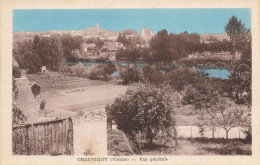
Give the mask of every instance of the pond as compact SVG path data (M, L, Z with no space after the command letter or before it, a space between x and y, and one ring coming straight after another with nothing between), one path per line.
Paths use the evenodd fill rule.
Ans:
M167 71L182 67L180 65L172 63L173 64L168 64L157 66L160 64L155 63L139 62L128 62L112 61L112 63L116 66L124 67L131 66L135 66L137 69L142 70L145 65L147 64L154 68L156 65L158 69L158 67L162 70ZM225 79L229 79L230 73L231 72L227 69L221 68L209 68L203 67L205 68L193 67L199 72L208 74L208 77L212 77ZM108 63L108 62L86 61L82 63L84 66L89 67L93 65L101 64L105 64ZM118 71L115 71L113 74L113 75L116 79L119 75ZM76 64L76 62L71 62L67 61L67 63L70 67L71 66Z

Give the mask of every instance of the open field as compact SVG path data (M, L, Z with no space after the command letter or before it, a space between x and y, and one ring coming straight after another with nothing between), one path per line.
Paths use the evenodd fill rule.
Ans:
M42 73L40 72L35 74L29 74L28 76L30 83L35 82L41 85L41 92L40 97L35 99L35 101L39 106L42 99L47 101L45 106L46 114L47 118L64 117L75 117L79 112L83 115L94 113L104 112L106 105L112 103L115 97L124 94L127 87L120 85L114 85L112 81L108 82L104 82L99 80L90 80L85 78L72 76L55 72L50 72ZM41 117L44 119L45 113L44 111L39 111Z
M84 88L84 87L100 85L108 84L110 82L105 82L97 80L91 80L81 77L77 77L65 74L63 74L56 72L48 72L44 73L38 72L39 73L31 74L27 75L29 79L30 82L35 82L41 85L42 86L41 91L44 92L50 92L54 93L59 90L68 90L78 88Z
M47 99L46 108L48 112L47 116L56 117L72 117L76 115L79 110L85 114L100 112L104 112L105 110L105 106L112 103L115 97L120 96L118 95L124 94L127 87L126 86L116 85L112 85L108 84L110 85L101 85L88 87L84 88L84 90L72 92L63 92L62 94L56 95L51 95L47 93L43 94L42 95L42 96L46 101Z

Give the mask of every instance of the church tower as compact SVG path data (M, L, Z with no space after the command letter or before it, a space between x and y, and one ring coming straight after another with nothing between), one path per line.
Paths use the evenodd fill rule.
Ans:
M96 27L99 31L100 29L98 22L97 24L96 22Z

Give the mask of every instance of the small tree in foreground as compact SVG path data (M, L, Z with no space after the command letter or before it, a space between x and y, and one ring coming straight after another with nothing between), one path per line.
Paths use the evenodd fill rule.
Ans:
M250 111L246 106L238 105L232 100L227 98L221 98L215 106L214 108L216 108L218 112L216 119L218 122L219 127L222 127L226 132L226 139L228 139L228 134L231 128L238 126L239 126L242 120L242 116L247 112Z
M128 135L135 138L136 134L141 132L145 134L146 139L149 140L149 143L152 144L153 140L160 131L165 132L170 135L171 135L172 130L176 129L175 120L174 108L176 104L176 96L169 86L159 88L154 85L149 84L135 83L128 88L124 96L115 99L114 103L110 106L106 105L106 110L108 117L115 121L119 129Z
M245 115L249 113L250 113L250 109L247 107L242 105L238 105L232 100L228 98L218 96L214 99L214 103L211 103L211 107L205 108L202 110L201 117L207 126L213 129L217 127L219 127L223 128L226 132L226 139L228 139L228 134L232 127L241 126L244 128L249 128L250 124L248 121L248 115ZM214 138L214 134L212 137Z
M20 108L16 107L17 106L13 104L12 111L12 125L15 126L13 125L24 124L26 122L27 118Z

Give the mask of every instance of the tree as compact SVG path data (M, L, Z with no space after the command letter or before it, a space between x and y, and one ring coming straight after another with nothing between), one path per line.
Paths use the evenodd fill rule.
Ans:
M25 53L32 53L33 51L33 41L31 40L22 40L24 41L14 42L13 47L13 56L16 60L19 65L19 68L24 69L26 69L24 64L25 60L24 62L24 57Z
M42 66L41 64L41 60L38 55L39 54L33 53L35 54L30 53L26 53L24 56L24 63L25 67L28 71L28 73L34 73L40 70L41 66Z
M51 64L51 68L56 71L60 71L61 65L63 62L64 61L63 50L62 44L60 39L59 36L55 35L53 35L52 37L51 35L50 42L50 48Z
M217 115L216 114L216 119L218 123L218 126L224 128L226 132L226 139L228 139L228 134L231 128L236 127L234 126L239 126L240 123L243 115L244 115L244 113L248 112L248 108L246 106L234 104L236 103L232 100L228 98L223 98L223 97L219 99L213 108L214 109L216 109Z
M235 16L232 16L229 20L228 24L225 26L225 30L228 35L230 39L230 41L233 45L233 51L237 51L235 50L241 51L243 48L245 42L247 42L248 38L248 33L250 33L250 30L245 27L245 24L242 23L241 20L237 20L239 19Z
M109 118L115 121L119 129L128 135L132 137L136 137L136 134L141 132L145 134L147 140L149 140L149 144L153 144L153 140L160 131L167 132L173 129L176 129L174 108L176 105L176 96L169 86L164 86L163 88L159 88L154 85L149 84L135 83L128 88L124 96L115 99L112 105L106 105L106 111Z
M116 71L116 67L110 60L107 64L105 64L104 68L105 74L106 72L109 76L110 75Z
M232 16L229 20L228 24L225 27L225 31L227 32L231 42L233 46L233 51L238 51L242 53L242 55L240 61L233 61L231 64L231 73L229 90L230 96L232 98L239 104L247 104L251 105L252 81L252 74L251 65L252 61L251 40L252 40L251 35L250 29L247 29L243 23L234 16Z
M73 50L71 53L71 56L75 58L80 58L81 57L81 53L80 53L79 49L75 49L77 50Z
M152 38L150 42L150 45L154 59L154 60L158 61L162 61L166 62L167 61L171 61L172 59L171 52L169 50L169 37L168 33L166 29L160 31L153 37Z
M247 141L250 142L252 141L252 133L251 118L252 117L251 110L251 106L247 107L246 106L246 110L241 117L239 122L239 126L242 127L241 131L245 134L246 138Z
M33 45L33 50L36 51L38 50L38 48L40 41L40 37L37 35L34 36Z
M174 70L168 73L168 81L169 83L172 87L173 88L178 91L183 91L186 86L189 85L195 85L199 83L200 79L203 79L203 77L200 77L199 73L194 69L186 67L182 67Z
M199 81L195 81L195 83L191 85L191 84L186 86L183 91L184 95L183 98L183 102L186 104L190 104L194 105L197 111L199 118L202 122L204 124L212 130L212 138L214 138L214 134L215 130L218 125L216 118L218 112L216 108L213 108L217 102L220 97L222 97L216 89L214 85L211 81L209 81L206 79L202 79Z
M69 34L63 34L60 39L62 43L63 50L63 54L65 58L71 58L72 56L72 51L77 49L78 50L79 50L80 55L82 52L83 39L82 36L76 36L74 37Z
M48 37L41 37L38 45L36 48L35 52L36 50L36 52L39 56L41 60L42 64L42 65L47 66L48 66L49 70L51 67L51 62L50 47L50 38Z

